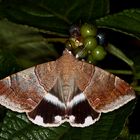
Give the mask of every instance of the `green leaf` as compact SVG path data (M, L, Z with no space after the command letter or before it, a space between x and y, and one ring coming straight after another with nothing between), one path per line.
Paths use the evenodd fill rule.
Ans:
M129 133L125 136L120 136L115 140L140 140L140 135L138 134L129 134Z
M18 66L22 68L22 69L25 68L30 67L37 64L51 60L59 56L57 52L55 50L53 44L47 42L46 40L47 39L43 37L36 28L32 28L27 26L21 25L16 24L5 20L1 21L0 22L0 67L0 75L2 76L3 71L5 73L4 76L9 70L9 74L13 71L14 72L15 67ZM11 68L11 72L10 71Z
M130 70L117 70L107 69L107 71L114 74L118 74L129 75L133 75L133 72Z
M130 10L125 10L122 12L111 15L101 18L97 20L96 19L96 24L101 27L109 28L110 29L124 33L135 37L140 38L140 9L128 9Z
M127 138L127 140L140 140L140 135L129 135Z
M1 140L32 140L30 139L37 140L86 140L112 140L116 137L118 136L122 129L124 124L127 117L131 112L134 106L134 101L132 101L128 103L128 104L117 110L106 114L102 114L101 119L97 122L91 126L86 128L75 128L69 127L69 125L68 124L64 124L59 127L53 128L45 128L32 124L27 118L24 114L20 114L12 112L13 111L8 111L5 118L4 119L1 130L0 137Z
M127 63L131 68L133 68L134 62L125 55L121 50L117 48L113 45L112 44L108 44L108 46L106 48L108 51L109 52L120 59Z
M3 123L2 128L2 132L0 134L0 139L3 140L36 140L59 140L62 135L67 131L68 131L69 127L65 125L61 125L60 127L56 128L45 128L35 125L31 124L28 120L26 116L24 114L20 114L12 112L13 111L8 111Z
M89 0L87 4L87 0L78 0L74 1L74 0L70 1L62 0L61 1L55 0L42 0L40 1L36 0L32 1L26 0L22 1L16 0L5 0L0 2L0 16L3 18L8 18L9 20L17 22L22 24L26 24L32 26L37 27L41 29L45 29L45 31L56 33L59 35L66 34L64 35L68 34L68 30L70 25L80 20L87 21L91 20L96 19L105 15L109 12L109 0Z

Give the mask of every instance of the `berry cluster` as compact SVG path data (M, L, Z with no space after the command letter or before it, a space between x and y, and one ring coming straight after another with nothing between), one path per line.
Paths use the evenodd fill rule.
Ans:
M85 59L90 63L94 63L101 60L106 56L106 52L104 48L106 41L104 33L100 32L97 32L97 28L95 26L85 23L80 27L76 26L72 26L70 29L70 37L66 45L68 49L72 51L75 56L80 59Z

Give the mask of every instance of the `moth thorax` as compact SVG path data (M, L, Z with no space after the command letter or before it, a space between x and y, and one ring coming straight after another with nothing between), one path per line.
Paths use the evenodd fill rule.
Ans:
M66 85L61 88L63 88L62 91L63 91L62 98L65 103L66 103L71 100L72 92L72 90L70 86Z

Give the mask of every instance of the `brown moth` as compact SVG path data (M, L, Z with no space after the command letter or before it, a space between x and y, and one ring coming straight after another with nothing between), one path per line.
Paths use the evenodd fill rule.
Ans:
M53 61L35 66L12 75L0 80L0 104L14 111L19 112L26 112L28 118L34 123L46 127L55 127L60 125L65 122L69 122L71 126L78 127L85 127L90 125L94 123L99 119L102 112L106 113L117 109L125 104L135 98L135 94L133 89L127 83L116 76L97 67L91 64L81 61L77 60L68 50L65 50L60 58L55 61Z

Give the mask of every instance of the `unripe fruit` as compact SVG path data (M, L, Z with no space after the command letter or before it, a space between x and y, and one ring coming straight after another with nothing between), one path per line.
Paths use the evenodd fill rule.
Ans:
M91 36L90 36L86 38L85 38L84 42L82 43L84 43L84 47L88 50L94 50L95 49L97 45L97 41L96 38L95 38Z
M95 37L97 33L97 30L95 26L85 23L85 24L81 26L80 33L81 31L81 36L84 38L90 36L91 36Z
M102 46L97 46L92 53L92 54L94 58L94 59L99 61L105 58L106 54L106 52Z
M96 64L96 60L94 58L92 54L89 54L87 59L88 63L91 63Z

